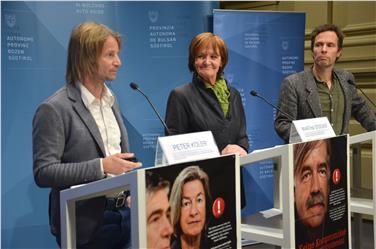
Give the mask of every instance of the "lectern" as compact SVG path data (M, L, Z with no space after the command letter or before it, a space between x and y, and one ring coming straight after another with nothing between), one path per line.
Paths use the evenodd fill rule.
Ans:
M147 248L147 234L158 234L153 227L147 224L147 219L153 221L153 211L166 210L170 204L171 209L185 214L196 213L193 231L200 229L202 244L207 248L239 248L241 235L240 230L240 174L239 157L235 155L228 155L211 158L180 163L171 165L140 169L118 176L97 181L62 191L60 196L61 214L61 232L62 248L75 248L76 244L75 217L75 206L77 201L104 195L115 194L126 189L130 191L132 200L131 205L131 238L132 248ZM171 231L170 235L172 240L172 228L181 222L172 223L169 230L167 222L161 222L158 227L164 227L163 234L155 239L167 238L166 231ZM161 212L162 221L168 220L166 212ZM165 191L159 192L158 186L162 186L169 191L170 195ZM182 228L174 227L175 231L185 232ZM187 204L182 206L183 200ZM159 197L156 202L153 198ZM183 217L182 222L187 222ZM152 215L147 218L147 214Z
M78 187L65 190L60 193L61 230L61 243L62 248L76 248L75 213L75 205L76 201L82 200L105 195L108 194L114 194L126 189L129 190L132 196L131 215L131 236L132 246L135 248L146 248L146 241L139 239L146 237L145 202L145 173L144 168L122 175L86 184Z
M275 184L274 207L282 213L282 219L279 215L274 219L269 219L265 218L260 214L249 216L252 218L243 218L241 227L242 237L244 239L257 241L269 244L278 245L284 248L295 248L295 237L294 233L295 229L294 222L294 206L293 185L293 152L291 144L284 145L254 152L240 158L240 165L244 165L268 159L272 159L278 164L275 174Z
M354 240L354 248L362 248L361 243L360 235L361 227L361 219L360 214L365 214L373 216L373 226L374 238L376 238L376 214L375 210L376 204L376 130L371 132L363 133L364 134L355 135L350 137L350 146L353 147L353 184L355 188L360 187L361 183L360 175L361 175L362 166L360 162L361 150L361 143L369 141L371 142L372 177L372 199L362 198L351 196L351 200L350 204L351 212L354 213L354 223L355 227Z
M240 159L240 165L242 166L264 160L272 160L277 164L274 176L274 208L263 212L242 218L241 230L243 239L256 241L279 246L283 248L351 248L351 224L349 212L350 206L349 196L348 151L348 136L344 135L321 139L316 139L298 143L279 146L259 151L255 151Z

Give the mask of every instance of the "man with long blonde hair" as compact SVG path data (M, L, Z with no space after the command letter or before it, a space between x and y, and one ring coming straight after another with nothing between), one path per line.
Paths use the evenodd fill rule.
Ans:
M115 96L107 86L105 82L115 80L117 71L121 65L120 55L121 41L120 34L113 31L105 25L92 22L86 22L76 26L71 33L68 50L66 78L66 84L38 107L33 120L33 165L35 182L38 186L51 188L49 208L51 233L55 235L59 246L61 242L60 225L60 191L75 185L83 184L103 179L114 175L118 175L141 166L141 163L130 161L135 155L129 151L127 132ZM76 202L76 248L127 248L130 243L130 213L126 200L127 196L123 191L115 195L99 197Z

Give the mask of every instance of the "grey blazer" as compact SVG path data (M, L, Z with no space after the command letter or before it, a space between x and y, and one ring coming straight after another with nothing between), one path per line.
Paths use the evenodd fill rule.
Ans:
M319 117L323 116L321 108L319 96L313 74L310 68L309 69L289 76L284 79L282 83L279 98L278 107L284 112L290 115L295 120ZM367 105L365 101L358 95L353 74L347 71L339 69L334 69L334 71L338 77L344 94L345 107L341 134L345 134L348 133L349 121L352 115L367 131L376 130L376 114ZM289 141L290 129L292 121L291 119L281 112L277 111L277 115L275 121L275 129L279 136L287 142Z
M41 187L47 187L51 188L49 200L49 213L51 232L60 240L60 207L59 203L60 199L59 192L73 185L82 184L102 179L106 176L101 172L100 163L100 158L105 158L105 148L98 128L91 114L83 104L79 88L71 84L66 84L38 107L33 120L33 171L36 184ZM81 244L89 241L96 230L102 223L105 204L105 197L99 197L77 203L76 207L77 238L77 242ZM128 152L128 136L116 101L112 108L121 132L121 144L122 152Z

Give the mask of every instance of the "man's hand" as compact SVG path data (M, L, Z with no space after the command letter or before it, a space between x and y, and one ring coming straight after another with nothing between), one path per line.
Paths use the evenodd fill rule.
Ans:
M117 175L122 174L129 171L142 166L142 163L138 162L134 162L130 161L131 159L136 158L135 157L134 153L119 153L109 156L105 157L102 162L103 163L103 167L104 173L109 174Z
M238 145L234 144L228 144L221 152L222 155L234 154L238 154L239 156L243 156L247 155L247 153L243 148Z

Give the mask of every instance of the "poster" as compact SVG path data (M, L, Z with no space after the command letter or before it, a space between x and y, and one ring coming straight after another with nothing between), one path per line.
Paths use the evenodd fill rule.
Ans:
M235 164L236 157L233 155L190 162L155 168L145 169L146 209L146 216L147 244L148 248L165 248L169 245L173 248L181 248L182 244L191 242L191 246L208 249L238 248L238 233L240 236L240 222L239 205L240 201L236 189L236 184L239 184Z
M294 188L295 228L296 248L300 249L329 248L349 248L349 218L348 165L348 156L347 135L324 139L301 143L294 144Z

